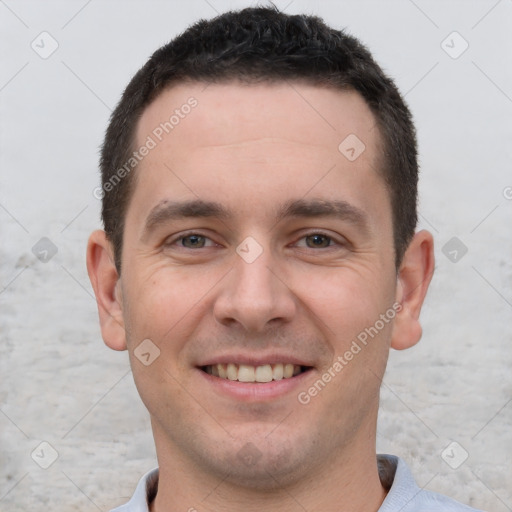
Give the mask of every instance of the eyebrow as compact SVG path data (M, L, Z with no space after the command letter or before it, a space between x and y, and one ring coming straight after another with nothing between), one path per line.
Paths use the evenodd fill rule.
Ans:
M230 215L228 210L222 205L216 202L197 199L196 200L180 201L174 201L164 200L157 204L150 212L146 219L144 233L148 234L153 231L160 225L169 221L187 218L204 218L213 217L221 219L227 219Z
M328 200L312 199L310 200L301 199L297 200L291 200L285 203L279 211L277 217L278 221L291 217L308 217L312 218L319 217L334 217L354 224L363 229L367 230L369 226L369 222L367 214L361 209L343 200Z
M276 223L288 218L300 217L301 218L334 217L351 223L366 231L369 224L367 214L359 208L343 200L297 199L299 200L289 200L276 210ZM195 199L184 201L177 201L163 200L154 207L147 216L143 232L143 237L147 236L161 225L171 221L187 218L216 218L220 220L226 220L235 216L219 202Z

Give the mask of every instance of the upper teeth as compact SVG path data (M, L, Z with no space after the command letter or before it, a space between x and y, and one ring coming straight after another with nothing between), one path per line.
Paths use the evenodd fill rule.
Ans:
M237 380L241 382L258 382L262 383L274 380L280 380L284 378L289 378L301 372L301 367L290 363L286 364L281 363L273 364L267 364L259 366L255 366L249 365L228 363L230 364L221 364L209 365L205 367L206 372L212 375L222 378L232 380Z

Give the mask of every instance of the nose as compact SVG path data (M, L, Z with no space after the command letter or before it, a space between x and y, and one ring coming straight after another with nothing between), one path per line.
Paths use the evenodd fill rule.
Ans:
M233 270L226 276L214 305L214 315L217 321L226 326L241 325L247 332L262 332L266 329L290 322L294 315L297 307L293 292L287 284L285 278L275 260L269 255L268 251L264 251L256 260L250 262L236 255L234 266Z

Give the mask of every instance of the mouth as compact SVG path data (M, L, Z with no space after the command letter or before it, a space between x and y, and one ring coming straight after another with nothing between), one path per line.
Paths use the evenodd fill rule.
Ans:
M199 367L199 369L211 376L230 381L236 381L246 383L268 383L273 381L277 381L291 379L312 369L312 367L304 366L291 363L283 363L267 364L256 366L244 364L229 363L223 364L218 363Z

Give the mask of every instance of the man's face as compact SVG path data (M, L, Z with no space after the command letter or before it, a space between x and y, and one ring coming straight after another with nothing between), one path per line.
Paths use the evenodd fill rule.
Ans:
M281 482L328 465L343 452L346 456L374 437L380 383L385 367L394 322L376 322L391 309L397 294L390 198L379 169L379 134L372 114L359 94L297 84L243 85L232 83L219 85L185 84L166 90L146 109L137 128L137 148L151 138L157 143L137 166L135 190L126 215L121 277L118 288L135 383L151 415L158 452L168 452L187 464L255 486ZM192 96L198 104L166 133L156 129ZM160 355L146 366L135 354L143 339L147 360ZM360 352L352 344L368 328L374 328L365 345L359 341ZM332 377L310 393L310 388L328 371ZM353 358L343 357L352 348Z

